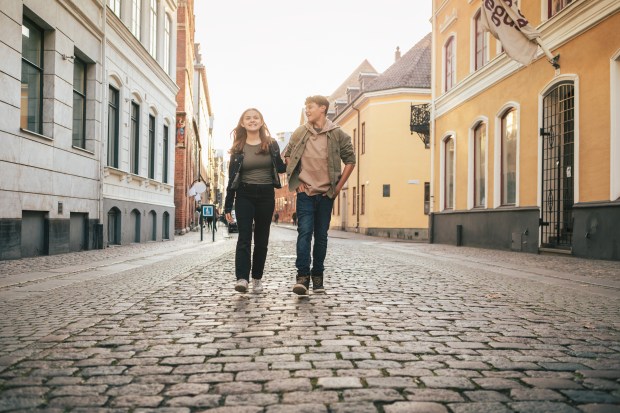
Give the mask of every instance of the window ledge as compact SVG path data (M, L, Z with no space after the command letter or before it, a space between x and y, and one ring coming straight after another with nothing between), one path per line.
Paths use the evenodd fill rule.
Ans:
M72 148L81 152L83 152L91 155L95 155L95 153L94 152L84 148L78 146L72 145Z
M22 128L20 128L20 131L29 135L44 139L49 141L53 141L54 139L51 137L46 136L30 130Z

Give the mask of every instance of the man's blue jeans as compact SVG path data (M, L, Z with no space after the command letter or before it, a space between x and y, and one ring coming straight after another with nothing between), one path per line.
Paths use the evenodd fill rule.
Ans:
M323 275L324 269L324 261L326 256L327 246L327 235L330 223L333 203L333 199L322 195L316 195L310 196L303 192L297 193L297 204L296 208L298 223L298 232L296 253L297 252L296 266L298 271L298 275ZM312 262L311 259L311 243L314 235L314 244L312 250Z

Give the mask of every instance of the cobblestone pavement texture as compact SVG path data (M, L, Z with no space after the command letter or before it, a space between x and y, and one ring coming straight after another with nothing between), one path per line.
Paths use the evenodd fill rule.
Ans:
M195 232L168 242L0 263L0 411L91 412L307 412L394 413L575 412L598 413L620 411L620 263L401 242L332 231L326 265L326 294L299 298L290 292L294 278L295 234L290 228L273 226L262 294L241 294L234 292L234 237L201 242Z

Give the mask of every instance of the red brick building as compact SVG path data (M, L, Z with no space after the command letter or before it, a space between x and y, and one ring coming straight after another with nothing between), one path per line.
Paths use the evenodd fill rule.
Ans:
M205 119L209 118L211 114L210 103L206 81L206 75L202 72L204 68L197 58L199 45L194 42L195 31L194 0L179 0L177 12L177 60L176 82L179 87L177 98L175 161L175 233L181 235L197 227L199 215L196 211L199 204L208 202L208 194L203 193L200 203L192 196L188 196L188 191L195 182L199 180L208 184L206 170L207 166L203 159L203 152L208 153L209 125L205 125ZM197 71L195 66L200 67Z

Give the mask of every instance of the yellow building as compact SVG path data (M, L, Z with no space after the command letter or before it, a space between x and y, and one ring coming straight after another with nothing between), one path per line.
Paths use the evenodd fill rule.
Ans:
M533 252L547 250L594 258L620 259L620 12L620 2L616 0L545 0L521 1L521 12L540 33L543 41L552 52L560 55L559 68L553 68L539 48L538 57L526 67L507 57L500 43L481 30L481 1L433 0L433 48L432 201L431 236L433 242Z
M425 194L430 195L430 151L424 141L410 132L411 105L429 104L431 96L431 35L429 34L401 57L397 50L395 63L382 74L360 72L357 86L349 86L346 91L346 98L336 100L328 116L352 137L357 160L357 165L347 184L335 201L332 219L332 227L368 234L395 238L428 240L428 217L425 213Z

